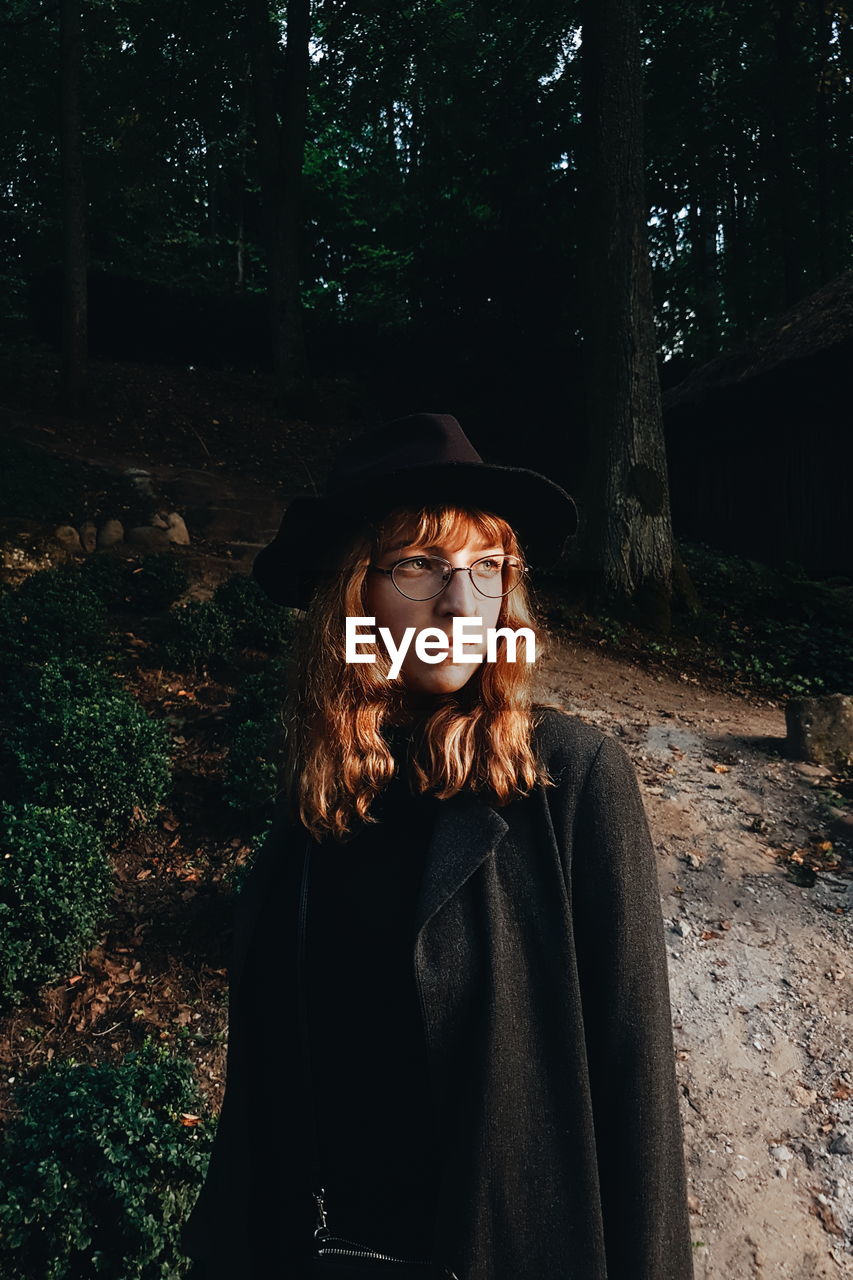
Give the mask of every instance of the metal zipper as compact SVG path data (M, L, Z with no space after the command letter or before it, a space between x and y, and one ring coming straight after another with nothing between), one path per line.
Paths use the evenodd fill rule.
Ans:
M404 1258L369 1249L360 1243L341 1237L333 1235L327 1225L327 1214L324 1201L325 1189L321 1188L319 1192L313 1193L317 1208L317 1217L318 1223L314 1235L317 1253L319 1257L330 1256L366 1259L404 1265L427 1266L440 1266L447 1280L458 1280L455 1273L429 1259L420 1259Z
M349 1241L344 1238L330 1237L328 1241L320 1241L317 1246L317 1252L320 1257L329 1256L345 1257L374 1260L406 1265L427 1266L433 1265L431 1260L402 1258L367 1249L355 1242Z

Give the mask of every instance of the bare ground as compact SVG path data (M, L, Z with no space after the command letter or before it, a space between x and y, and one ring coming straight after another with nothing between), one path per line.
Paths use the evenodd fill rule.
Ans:
M826 770L796 763L784 755L785 711L766 699L739 696L628 666L595 651L557 642L542 671L544 690L568 709L618 736L635 762L656 846L668 954L678 1079L680 1084L697 1280L805 1280L853 1275L853 999L850 970L853 929L852 827L821 795ZM810 888L797 883L790 873L820 857L831 840L838 862L823 865Z

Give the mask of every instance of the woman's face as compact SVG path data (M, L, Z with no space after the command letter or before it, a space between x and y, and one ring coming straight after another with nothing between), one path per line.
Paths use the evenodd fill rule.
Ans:
M390 632L395 644L399 645L407 628L416 627L416 633L427 627L437 628L445 634L451 647L453 620L457 617L481 619L481 642L466 643L465 651L469 656L486 655L486 630L497 626L502 603L502 597L487 597L475 588L470 573L454 573L445 589L432 599L421 601L411 600L399 592L388 575L368 572L366 583L367 614L376 618L376 628L385 627ZM422 694L448 694L460 690L478 669L478 663L454 663L450 652L437 663L425 663L416 653L414 636L401 668L399 678L408 690ZM455 568L468 567L483 556L503 553L502 545L486 543L473 527L468 533L464 545L454 550L446 544L428 546L398 540L385 547L373 558L373 565L389 570L402 559L419 555L440 556Z

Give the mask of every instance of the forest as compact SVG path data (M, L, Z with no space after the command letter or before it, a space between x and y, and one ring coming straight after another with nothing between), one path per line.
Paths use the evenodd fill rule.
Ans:
M178 1233L203 1179L224 1088L231 919L246 875L268 836L283 756L281 707L301 617L261 596L250 569L296 494L319 492L336 450L387 419L424 411L454 414L486 461L542 471L576 498L580 530L557 565L532 569L544 645L542 692L622 740L637 766L656 843L671 972L697 1280L844 1276L853 1259L853 1088L846 972L853 936L853 564L849 493L853 461L853 25L846 5L832 1L532 0L501 6L474 0L211 0L5 0L0 16L0 805L0 1280L148 1280L192 1275Z

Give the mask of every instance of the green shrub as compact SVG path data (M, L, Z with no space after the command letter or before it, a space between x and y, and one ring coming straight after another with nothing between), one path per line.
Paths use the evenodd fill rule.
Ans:
M293 610L274 604L250 576L235 572L217 587L213 598L231 620L234 631L235 643L248 647L258 647L274 653L289 651L292 645L294 625L294 615Z
M164 724L151 718L110 672L70 659L46 663L39 671L21 674L9 692L10 725L6 744L21 800L52 806L70 805L78 815L112 838L153 816L166 793L170 781L169 736Z
M51 809L25 804L18 807L0 802L0 1005L19 1000L45 983L57 979L74 966L80 954L93 944L107 911L112 878L101 840L95 828L79 820L68 807Z
M249 843L250 852L245 861L232 867L226 871L223 877L223 883L234 895L239 895L242 891L249 873L273 826L273 816L270 811L256 835L252 837Z
M142 611L153 612L167 609L186 593L190 584L186 568L178 552L145 555L137 562L127 563L125 578L125 595L131 607Z
M93 590L84 584L74 566L33 572L18 588L0 596L0 662L11 665L20 662L41 662L58 654L97 658L105 655L107 634L105 608Z
M20 1114L10 1123L0 1154L0 1275L46 1280L89 1280L98 1276L114 1280L172 1280L187 1275L193 1263L180 1252L179 1230L198 1194L209 1157L211 1125L202 1112L189 1061L147 1042L117 1064L85 1065L66 1060L50 1064L16 1093ZM182 1116L201 1116L199 1124L184 1124Z
M284 702L288 663L286 658L269 659L261 671L243 677L236 691L226 719L226 729L231 743L224 773L224 795L228 805L241 810L254 810L266 806L275 795L283 757L284 737L281 713Z
M228 661L233 651L233 632L231 622L219 606L212 601L205 602L191 601L185 605L172 609L168 615L170 630L163 643L163 654L166 664L176 671L199 671L204 669L213 661Z
M853 691L853 648L849 641L853 617L853 600L848 579L810 580L799 566L788 564L779 569L743 557L724 555L700 544L681 544L682 556L706 608L690 627L708 645L707 667L732 677L739 683L783 696Z
M232 732L242 723L250 719L278 725L282 708L285 698L289 665L289 660L283 657L269 658L260 671L242 675L227 713L226 724Z
M223 788L224 797L229 806L242 811L263 808L273 800L277 789L280 770L282 750L281 741L282 731L269 723L249 720L238 726L233 735L226 766Z
M128 588L127 583L128 565L121 555L109 550L104 550L88 556L79 566L80 579L99 599L106 608L116 608L127 604Z
M188 590L189 582L187 571L177 554L149 554L126 559L121 555L108 550L93 554L80 564L78 571L81 580L109 608L128 608L149 613L167 609Z

